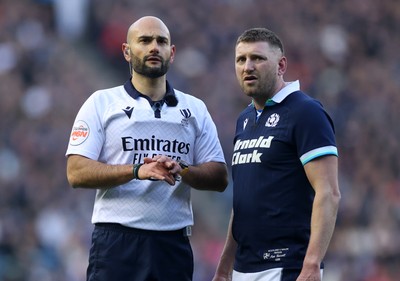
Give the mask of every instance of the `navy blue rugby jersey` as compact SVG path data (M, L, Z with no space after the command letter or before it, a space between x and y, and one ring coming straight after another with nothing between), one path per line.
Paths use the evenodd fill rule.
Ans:
M242 272L256 272L278 267L284 267L301 268L309 240L311 215L314 191L306 176L303 165L315 158L327 155L337 155L333 122L319 102L298 90L291 93L286 91L285 95L281 95L278 102L268 102L258 119L254 106L250 105L241 113L237 121L236 132L234 140L234 151L232 159L232 169L234 194L233 203L234 217L232 229L233 236L238 243L235 264L235 270Z

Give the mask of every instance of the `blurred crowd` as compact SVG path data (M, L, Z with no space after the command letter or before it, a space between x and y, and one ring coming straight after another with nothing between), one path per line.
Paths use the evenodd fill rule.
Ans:
M340 160L340 183L342 198L336 229L326 259L325 281L400 281L400 125L400 62L398 29L400 25L400 3L396 0L350 0L346 1L314 0L283 1L277 0L205 0L196 2L173 0L158 1L154 0L0 0L0 281L84 281L92 226L90 222L94 195L93 191L69 188L65 174L65 153L74 117L84 100L96 90L121 84L129 78L128 66L121 53L121 44L125 41L127 29L132 22L144 15L159 16L171 30L172 42L177 46L177 54L168 76L169 81L177 88L204 100L217 126L228 164L231 158L232 142L236 117L249 101L240 91L234 73L234 46L237 36L247 28L261 26L274 30L284 42L289 63L286 81L299 79L303 90L323 103L335 122ZM210 281L224 243L232 199L230 186L224 194L193 191L195 224L192 242L195 258L195 281Z

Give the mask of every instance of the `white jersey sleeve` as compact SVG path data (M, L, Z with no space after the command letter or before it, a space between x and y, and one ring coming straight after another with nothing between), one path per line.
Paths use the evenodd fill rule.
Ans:
M104 114L104 107L101 103L96 103L96 97L97 93L95 93L87 99L80 109L75 119L75 120L70 137L69 147L68 145L67 155L72 154L78 154L94 160L98 160L105 138L102 119L102 114Z

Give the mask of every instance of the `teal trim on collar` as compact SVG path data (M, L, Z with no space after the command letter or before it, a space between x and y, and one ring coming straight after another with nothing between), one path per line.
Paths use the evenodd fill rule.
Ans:
M266 101L265 106L272 106L276 104L280 103L288 96L292 93L300 90L300 84L299 80L295 80L297 81L287 82L285 83L285 87L283 88L271 98ZM254 103L252 100L251 104L254 108Z
M277 103L273 100L272 99L268 99L265 103L265 106L272 106L276 104Z
M278 103L272 100L273 99L269 99L265 102L265 106L272 106ZM251 105L254 107L254 102L252 99Z

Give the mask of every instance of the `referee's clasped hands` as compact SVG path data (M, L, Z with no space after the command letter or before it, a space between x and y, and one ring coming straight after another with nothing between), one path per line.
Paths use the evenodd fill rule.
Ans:
M155 180L162 180L166 182L171 185L175 185L175 183L181 179L180 173L182 169L178 162L166 156L158 155L152 158L144 157L144 164L140 166L140 167L137 173L138 179L142 180L146 179Z

